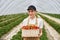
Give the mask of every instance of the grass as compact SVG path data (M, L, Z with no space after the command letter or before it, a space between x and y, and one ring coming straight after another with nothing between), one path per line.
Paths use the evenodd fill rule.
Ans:
M59 24L56 22L44 16L39 14L48 24L49 22L49 26L50 24L59 34L60 32L60 24Z

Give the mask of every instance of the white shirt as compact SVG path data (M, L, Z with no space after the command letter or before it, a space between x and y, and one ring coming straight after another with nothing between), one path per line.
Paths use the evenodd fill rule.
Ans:
M22 26L24 26L28 25L28 18L29 18L29 24L35 24L36 22L36 17L32 19L30 19L30 17L28 17L26 18L24 19L22 23ZM37 19L37 25L39 28L43 28L43 21L40 17L38 18Z

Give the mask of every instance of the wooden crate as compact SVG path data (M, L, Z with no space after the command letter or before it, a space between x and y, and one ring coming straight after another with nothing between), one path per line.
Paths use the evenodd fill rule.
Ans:
M24 37L23 40L40 40L40 37Z
M22 29L22 37L38 37L39 31L39 29L30 29L28 30Z

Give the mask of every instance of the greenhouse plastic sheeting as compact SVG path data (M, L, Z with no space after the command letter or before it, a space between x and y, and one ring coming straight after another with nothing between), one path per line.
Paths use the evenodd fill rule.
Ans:
M26 10L29 5L33 5L36 6L38 12L53 13L60 13L60 0L0 0L0 15L7 14L19 13L23 12L27 12L27 10Z

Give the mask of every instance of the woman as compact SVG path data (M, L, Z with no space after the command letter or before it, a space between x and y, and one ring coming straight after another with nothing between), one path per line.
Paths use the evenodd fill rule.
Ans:
M26 19L24 19L23 23L22 21L23 25L21 26L30 25L28 24L33 24L38 26L40 30L39 29L40 33L38 35L40 36L36 38L36 37L24 38L22 39L27 40L41 40L38 38L42 36L42 34L43 22L44 21L40 18L37 18L36 16L37 10L36 12L36 7L32 5L30 5L27 10L29 15Z

